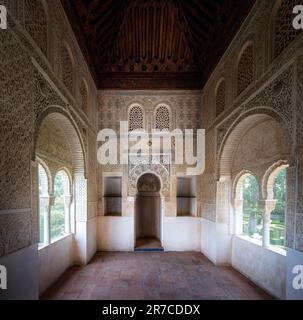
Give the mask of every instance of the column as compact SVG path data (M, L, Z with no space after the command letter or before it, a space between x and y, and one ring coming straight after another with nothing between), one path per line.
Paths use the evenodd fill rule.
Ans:
M47 204L45 212L44 221L44 233L45 245L49 245L51 242L51 209L54 204L55 200L55 196L51 195L48 198Z
M66 234L70 234L71 232L71 218L70 211L71 213L72 196L70 195L68 195L64 197L64 204L65 222L65 232Z
M271 221L270 216L271 218L271 212L275 209L277 201L278 200L260 200L259 202L259 206L260 208L263 212L263 247L266 248L270 247L270 227Z
M239 235L243 234L243 199L234 199L233 203L234 213L234 231L235 235Z

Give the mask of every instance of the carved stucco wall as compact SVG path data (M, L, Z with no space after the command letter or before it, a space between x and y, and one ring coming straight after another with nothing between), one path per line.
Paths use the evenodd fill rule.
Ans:
M102 91L99 96L99 129L110 128L119 131L119 122L128 120L129 107L138 104L143 108L144 112L144 128L150 132L154 128L157 117L157 108L161 105L167 106L170 112L169 116L171 129L179 128L183 130L200 128L201 124L201 91ZM185 173L186 167L184 166L164 165L166 164L153 165L141 163L137 165L122 166L118 165L99 166L99 186L101 186L102 176L102 172L111 173L123 172L124 193L124 197L137 195L136 184L139 177L146 172L154 172L161 178L162 184L162 195L166 198L169 209L169 215L173 215L175 210L176 184L176 176L178 172ZM200 183L197 192L197 200L200 205ZM102 188L99 187L99 202L102 202ZM168 113L163 113L166 117ZM197 213L200 214L200 209Z
M265 120L258 124L247 132L242 138L233 157L232 171L233 175L237 175L244 168L249 171L258 172L261 167L269 168L274 163L282 159L287 159L289 156L288 140L282 127L274 120ZM265 172L264 170L261 179Z
M292 238L291 247L301 251L303 251L303 60L303 56L299 55L297 59L297 88L296 115L296 147L295 151L296 157L296 168L294 168L293 173L288 178L294 186L297 180L297 188L296 193L294 192L294 199L292 199L292 206L290 209L296 213L292 216L289 222L290 227L293 232L291 233L293 237ZM303 43L302 41L300 53L303 53ZM294 209L294 205L297 200L296 212ZM297 197L295 199L295 194Z
M40 129L36 149L36 156L44 162L47 166L49 170L51 175L51 179L54 179L55 175L59 170L63 168L67 169L71 175L73 171L72 156L70 146L67 138L61 128L57 125L50 119L46 119L43 123Z
M37 164L33 162L34 156L33 151L38 140L38 129L47 115L54 112L64 115L77 131L81 140L85 156L89 153L90 157L95 158L96 124L96 89L85 62L80 49L77 45L74 36L61 7L60 1L43 2L46 12L48 24L48 42L52 44L46 56L41 51L24 27L24 0L7 2L9 13L9 27L7 31L0 33L0 46L1 50L0 65L0 130L1 134L0 183L0 257L37 243L38 239L37 196L34 192L37 188ZM86 78L89 88L89 108L87 116L82 110L79 90L75 90L76 93L69 93L60 80L59 50L61 41L60 34L65 34L66 40L72 44L75 64L74 71L79 79ZM96 182L91 178L96 175L96 163L89 161L86 165L86 172L88 179L88 186ZM89 201L95 209L90 211L91 217L96 215L97 194L94 187L89 187ZM79 85L80 81L76 81L75 88Z
M302 103L303 99L302 92L302 59L298 58L302 49L303 40L302 35L298 36L280 55L273 60L274 44L273 23L276 10L277 1L258 1L243 25L241 29L210 78L202 93L202 102L203 106L202 117L203 127L207 128L206 144L207 148L206 157L215 161L215 165L211 166L206 159L206 171L202 178L203 217L213 221L217 220L215 205L216 191L215 184L220 175L220 164L221 154L230 133L245 119L254 114L266 114L276 120L277 130L285 132L282 137L288 141L290 166L287 177L288 181L288 195L286 229L287 229L286 240L287 247L303 251L303 225L301 200L303 176L300 169L302 161L301 152L303 143L301 132L303 112ZM247 41L253 41L256 55L254 68L255 80L238 96L236 78L237 72L236 61L243 47ZM226 107L223 113L216 117L216 109L215 92L217 85L222 77L226 77ZM236 158L236 171L248 167L250 159L244 158L238 154ZM268 160L268 164L263 166L262 172L266 172L266 166L286 153L281 150L281 154ZM255 142L251 140L250 144L258 143L259 138L255 137ZM261 186L262 173L260 173L259 182ZM278 137L280 132L276 132Z

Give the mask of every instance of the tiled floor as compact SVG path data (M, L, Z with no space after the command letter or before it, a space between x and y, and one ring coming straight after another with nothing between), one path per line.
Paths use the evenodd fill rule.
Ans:
M221 267L216 267L200 253L98 253L89 265L84 267L74 267L66 272L60 280L44 295L41 299L66 299L97 300L120 299L124 300L131 299L139 300L148 299L182 299L186 300L227 299L272 299L268 295L237 272L231 268Z

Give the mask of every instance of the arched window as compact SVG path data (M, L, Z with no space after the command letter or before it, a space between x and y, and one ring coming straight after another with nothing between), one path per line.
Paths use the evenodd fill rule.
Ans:
M38 172L39 194L39 245L42 246L48 244L48 216L49 200L49 196L48 183L49 183L47 174L44 168L40 163L38 166Z
M296 30L293 26L293 18L294 20L293 8L298 5L298 1L294 0L282 0L275 17L274 28L274 58L280 55L296 37L300 34L300 30Z
M67 89L72 93L73 91L73 65L71 55L68 49L65 45L62 45L61 52L61 72L62 80Z
M225 93L226 95L225 88L225 79L221 79L217 87L216 92L216 114L217 118L224 110L225 108Z
M144 128L144 113L142 107L139 105L134 105L130 108L129 113L129 118L128 116L129 125L129 131L139 130L143 130Z
M238 66L237 85L237 92L239 96L253 81L254 77L254 53L253 44L249 43L244 49L242 53L238 62Z
M62 170L57 173L55 177L54 184L54 203L51 210L50 226L51 238L52 241L66 234L70 233L70 204L71 200L70 189L70 183L69 178L65 171Z
M88 90L87 85L85 81L86 80L82 80L81 82L80 89L80 96L81 102L80 100L82 110L86 113L88 112Z
M155 115L155 129L158 130L170 130L171 124L171 119L170 112L169 108L165 105L159 105L161 106L157 107Z
M24 5L25 3L25 12L24 16L25 20L25 28L37 45L41 50L46 57L47 55L47 23L46 14L43 5L40 0L25 0Z

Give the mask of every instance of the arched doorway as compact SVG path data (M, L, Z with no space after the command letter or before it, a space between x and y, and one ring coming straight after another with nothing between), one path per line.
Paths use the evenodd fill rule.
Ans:
M161 187L161 183L158 177L151 173L146 173L139 178L137 184L137 192L135 210L136 217L135 218L136 244L136 251L163 250L161 244L161 198L160 193Z

